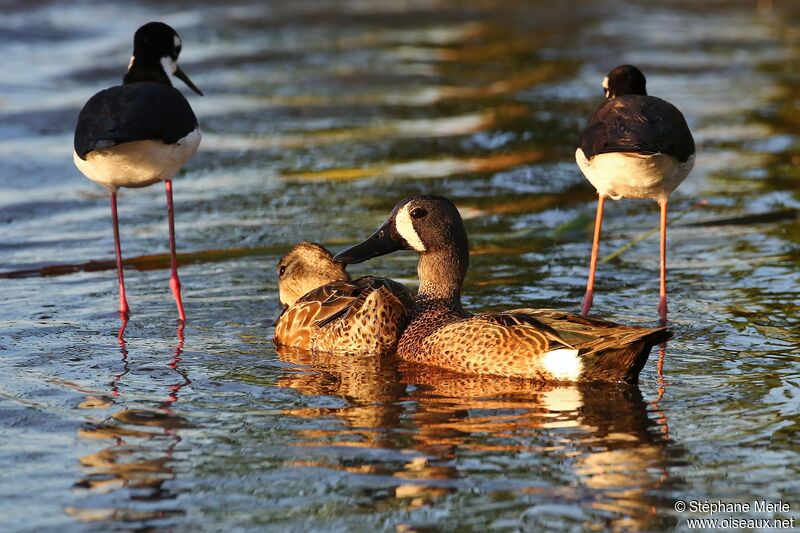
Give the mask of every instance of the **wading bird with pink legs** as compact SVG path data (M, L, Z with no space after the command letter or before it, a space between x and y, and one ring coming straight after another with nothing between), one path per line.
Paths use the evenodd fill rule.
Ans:
M658 309L661 322L667 321L666 281L666 216L668 197L688 175L695 163L695 144L685 118L675 106L659 98L647 95L645 77L639 69L630 65L622 65L612 70L602 81L606 100L590 117L582 134L575 155L578 166L598 192L598 201L587 287L581 309L582 315L587 315L592 305L600 236L605 199L638 198L656 200L660 207L660 297Z
M191 89L202 96L201 92L176 63L182 47L181 39L173 28L161 22L151 22L140 27L135 33L133 54L122 84L99 92L88 101L80 112L74 136L74 161L79 170L91 180L103 186L110 192L119 288L119 309L122 320L127 321L130 312L125 291L117 212L117 192L120 187L140 188L162 181L165 185L168 211L171 266L170 284L181 321L185 320L176 254L172 189L172 179L198 148L201 137L197 119L188 101L171 83L171 77L178 77Z

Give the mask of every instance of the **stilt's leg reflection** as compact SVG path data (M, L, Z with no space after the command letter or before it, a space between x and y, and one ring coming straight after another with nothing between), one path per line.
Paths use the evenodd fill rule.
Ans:
M656 422L659 426L662 433L664 434L665 438L669 438L669 428L667 418L665 414L661 409L659 403L665 395L667 384L663 370L666 352L667 343L664 343L659 346L659 353L657 365L657 373L658 395L655 400L651 403L653 410L658 416Z
M173 371L181 377L180 381L169 386L170 393L167 400L161 405L166 412L171 413L170 408L172 403L178 401L178 395L179 391L191 383L186 372L180 367L181 357L185 343L184 328L184 324L182 321L177 328L177 334L178 342L174 351L173 356L168 365Z
M124 337L124 333L128 323L128 319L123 319L120 327L118 331L118 343L120 347L122 366L122 371L118 374L114 375L111 385L111 393L113 397L119 397L119 384L124 376L127 375L130 370L128 358L128 353L127 344Z
M132 520L147 529L151 521L163 528L170 516L181 516L186 512L175 504L175 496L169 483L176 477L174 453L181 440L180 430L190 426L187 420L173 410L173 404L178 401L181 390L192 382L180 364L185 342L183 323L177 329L177 342L167 365L168 372L144 361L137 373L136 357L131 355L130 345L124 335L126 323L118 331L118 339L123 371L114 375L105 402L86 403L86 407L108 409L117 407L116 411L102 421L88 424L77 432L80 438L90 440L109 439L109 446L80 458L83 474L75 486L93 493L118 493L113 502L123 502L112 507L71 507L66 509L67 513L82 521L88 522L119 521L127 523ZM162 386L166 396L154 403L147 399L152 393L153 385ZM176 374L181 378L177 382L169 378ZM140 372L145 374L148 379L144 379Z

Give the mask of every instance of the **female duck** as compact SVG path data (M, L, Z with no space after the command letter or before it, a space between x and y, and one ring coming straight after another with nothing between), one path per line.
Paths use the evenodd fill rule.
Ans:
M277 264L279 295L283 310L276 324L274 342L278 345L331 353L362 354L377 354L393 352L413 306L413 296L404 286L390 279L369 277L352 280L341 263L334 262L331 253L318 243L302 242L293 247Z
M461 217L455 206L446 198L434 196L416 196L404 200L396 206L385 223L367 240L336 255L333 260L347 264L356 263L401 249L413 250L420 254L418 269L420 284L410 323L403 333L398 346L398 356L406 360L434 365L458 372L527 378L544 381L574 382L583 381L620 381L635 383L653 345L667 340L671 333L664 328L653 329L624 326L558 311L525 309L473 315L462 309L460 296L469 261L468 241Z

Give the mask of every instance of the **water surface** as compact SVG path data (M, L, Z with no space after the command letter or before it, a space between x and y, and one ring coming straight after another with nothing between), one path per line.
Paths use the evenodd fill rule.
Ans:
M486 530L667 530L686 526L673 504L678 499L779 500L800 511L800 405L798 164L800 8L791 2L581 2L463 1L211 3L174 1L4 2L0 11L0 290L0 528L11 530ZM595 196L573 162L574 144L583 122L602 96L599 83L609 68L629 61L647 72L649 90L682 108L699 144L696 169L671 199L669 241L670 319L676 338L647 362L639 387L551 387L516 381L456 376L381 360L332 361L274 350L270 323L277 298L273 265L290 244L308 238L338 249L369 236L399 199L417 193L449 195L463 211L474 252L464 302L473 310L528 306L578 308L585 284ZM153 18L173 24L184 39L181 65L207 96L188 96L205 130L202 146L175 184L176 221L188 324L179 331L168 282L166 212L162 187L122 191L119 201L124 255L136 260L125 273L133 320L119 337L113 256L108 197L71 163L72 128L79 109L91 94L118 81L128 61L133 30ZM658 240L650 237L599 268L595 312L628 323L654 325L658 295ZM608 254L658 225L656 203L624 201L607 204L602 253ZM381 273L414 284L415 256L401 252L351 269L354 274ZM68 273L52 265L103 263Z

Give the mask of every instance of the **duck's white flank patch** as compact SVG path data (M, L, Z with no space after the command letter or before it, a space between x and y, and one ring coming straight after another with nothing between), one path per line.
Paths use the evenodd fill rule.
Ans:
M129 72L133 65L135 60L135 56L132 55L130 59L129 64L127 68L127 69Z
M608 88L608 76L604 77L601 84L602 88L607 90Z
M425 248L414 227L409 211L409 204L406 204L398 213L395 219L395 225L398 232L409 245L417 252L424 252Z
M563 348L550 351L545 353L542 360L542 364L547 371L557 379L567 381L578 381L582 368L582 363L578 355L578 350L574 349Z

